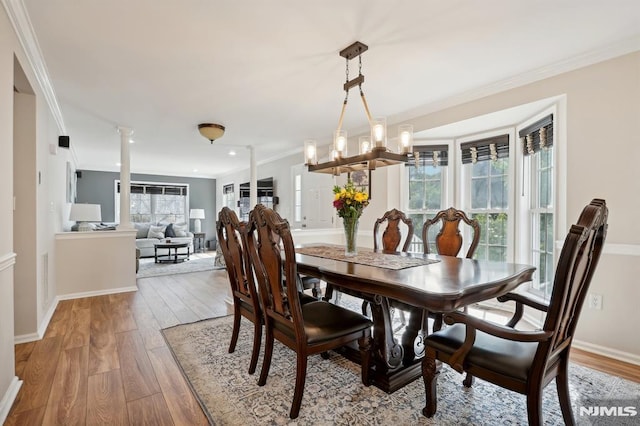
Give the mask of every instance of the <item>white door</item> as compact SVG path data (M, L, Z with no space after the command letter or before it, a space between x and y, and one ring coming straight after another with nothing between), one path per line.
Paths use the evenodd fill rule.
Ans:
M292 179L294 183L293 188L293 210L294 214L293 227L297 229L310 229L329 228L333 227L335 214L332 203L333 201L333 194L332 189L334 185L334 179L332 175L321 173L316 173L308 172L303 164L292 167Z

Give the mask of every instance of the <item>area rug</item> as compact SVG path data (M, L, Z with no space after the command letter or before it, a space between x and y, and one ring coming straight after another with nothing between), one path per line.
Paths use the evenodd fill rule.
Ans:
M527 424L526 398L478 379L470 390L462 386L463 376L445 366L438 380L438 412L434 418L428 420L421 413L425 400L423 380L417 380L390 395L373 386L365 387L360 382L359 366L332 352L328 361L316 355L309 358L306 384L299 418L292 420L288 417L293 395L296 365L295 353L276 341L270 373L266 385L261 388L256 384L262 362L260 357L257 372L253 375L248 374L252 337L252 324L243 318L238 342L235 353L228 353L232 324L232 315L174 327L163 330L165 338L212 424L221 425L440 425L514 425ZM637 405L640 394L640 384L635 383L572 364L570 368L571 397L578 424L624 424L617 420L639 420L627 418L605 418L617 423L596 423L593 418L578 416L578 406L608 401L608 405L631 400ZM562 417L556 394L555 384L551 383L544 391L543 401L545 425L563 425Z
M194 272L198 272L217 269L223 269L223 267L218 267L214 265L214 260L213 256L208 258L192 258L189 260L174 264L175 263L158 263L156 264L153 258L140 259L140 266L137 274L136 275L137 278L143 278L166 275L178 274Z

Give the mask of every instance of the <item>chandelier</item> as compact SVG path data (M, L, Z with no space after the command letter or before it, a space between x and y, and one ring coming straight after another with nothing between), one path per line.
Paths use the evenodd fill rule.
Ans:
M362 54L368 50L368 46L358 41L343 49L339 54L346 59L346 81L343 86L345 97L339 119L337 128L333 136L333 145L330 155L330 161L318 164L316 140L308 140L304 141L305 164L310 172L329 173L335 175L339 175L344 172L348 173L363 170L375 170L376 168L404 163L413 157L412 149L413 141L413 126L407 124L398 126L398 145L397 152L391 151L387 145L387 127L385 118L374 118L371 114L362 87L364 76L362 72ZM355 86L359 88L361 98L370 128L370 135L360 136L358 146L358 155L347 156L348 141L347 136L347 131L342 129L343 120L348 102L349 90ZM349 61L355 58L359 58L358 76L349 81Z

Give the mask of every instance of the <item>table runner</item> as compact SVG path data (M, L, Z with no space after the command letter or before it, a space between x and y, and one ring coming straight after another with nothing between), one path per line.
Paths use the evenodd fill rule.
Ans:
M439 260L416 257L401 256L397 254L387 254L376 252L370 249L358 248L357 256L345 256L345 250L343 246L321 245L316 246L311 246L296 248L296 252L300 254L349 262L395 270L431 264L439 261Z

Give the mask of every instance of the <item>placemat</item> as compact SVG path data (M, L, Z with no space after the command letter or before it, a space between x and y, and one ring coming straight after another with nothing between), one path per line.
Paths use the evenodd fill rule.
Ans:
M439 260L416 257L411 257L394 254L387 254L376 252L370 249L363 248L359 248L356 256L344 256L345 249L341 246L320 245L318 246L312 246L297 248L296 253L325 258L349 262L395 270L426 265L433 263L439 262Z

